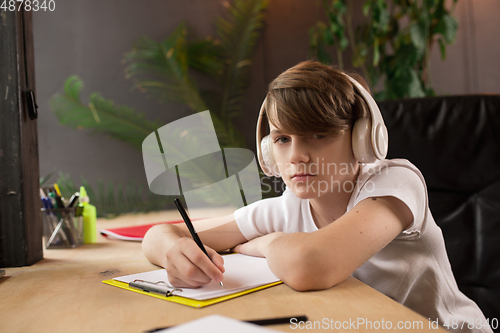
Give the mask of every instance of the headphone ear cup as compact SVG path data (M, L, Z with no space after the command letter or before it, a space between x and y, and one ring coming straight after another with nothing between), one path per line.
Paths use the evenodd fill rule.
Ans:
M367 163L374 163L377 159L373 151L371 136L371 125L372 119L367 117L358 119L355 123L352 132L352 146L353 152L358 162Z
M279 171L276 164L273 152L272 147L271 137L268 135L262 138L260 146L261 146L262 157L261 166L264 172L269 176L280 177Z
M374 149L378 159L383 159L387 156L388 148L388 132L386 127L385 124L383 124L379 123L378 125L377 123L377 127L375 130L375 138Z

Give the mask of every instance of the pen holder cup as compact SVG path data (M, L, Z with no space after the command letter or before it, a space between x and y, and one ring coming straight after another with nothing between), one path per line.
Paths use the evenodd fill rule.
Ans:
M65 248L73 248L83 244L83 220L82 216L75 216L75 207L70 208L47 209L43 208L41 210L43 223L44 235L44 244L46 249Z

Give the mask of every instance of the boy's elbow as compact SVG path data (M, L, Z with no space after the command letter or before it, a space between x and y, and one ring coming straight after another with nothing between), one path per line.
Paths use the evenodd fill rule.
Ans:
M327 289L328 288L322 288L318 286L317 285L314 281L311 281L311 278L305 274L297 273L299 274L291 274L285 278L284 277L283 282L291 288L297 291L307 291Z
M298 249L293 257L289 257L290 261L288 264L290 268L282 278L283 282L296 291L308 291L329 289L343 281L347 277L342 277L341 270L335 267L334 260L330 260L330 262L325 262L318 250L311 246L304 246Z

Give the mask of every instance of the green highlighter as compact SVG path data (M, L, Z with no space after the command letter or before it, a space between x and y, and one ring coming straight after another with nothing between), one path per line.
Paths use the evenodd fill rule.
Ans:
M79 206L83 207L83 238L85 244L93 244L97 242L96 217L96 207L89 203L89 198L84 187L82 185L80 188L80 202Z

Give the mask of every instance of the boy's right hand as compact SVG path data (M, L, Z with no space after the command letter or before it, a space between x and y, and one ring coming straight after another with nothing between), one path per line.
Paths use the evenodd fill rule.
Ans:
M168 278L171 285L175 287L197 288L209 283L213 280L218 283L223 281L224 265L224 259L214 249L204 246L212 261L204 253L197 245L191 237L181 237L175 243L166 253L166 261L165 268L168 274Z

